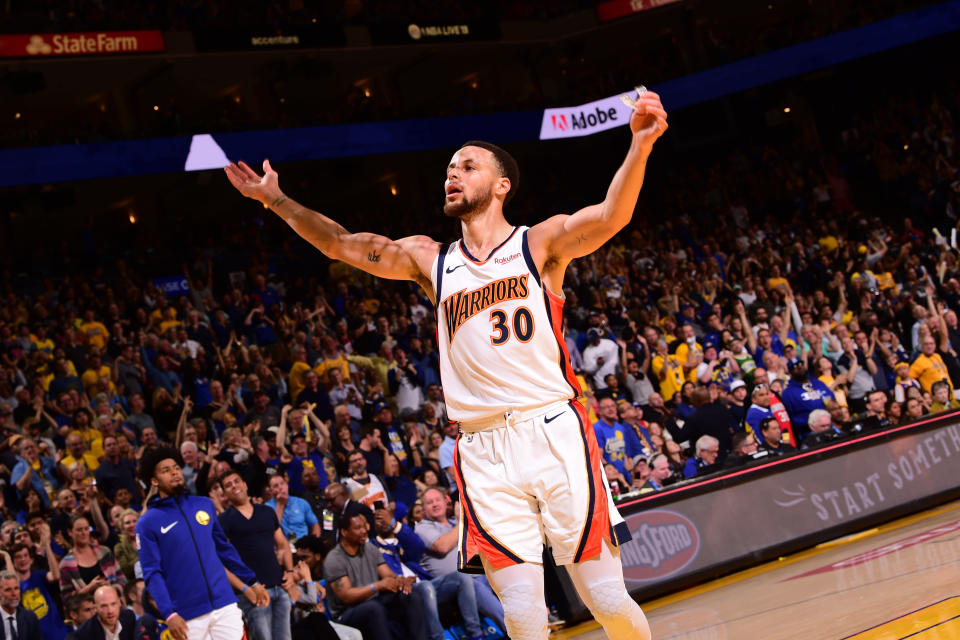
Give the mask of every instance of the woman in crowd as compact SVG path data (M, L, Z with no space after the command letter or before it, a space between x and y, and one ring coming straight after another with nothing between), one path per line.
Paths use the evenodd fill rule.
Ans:
M695 384L688 381L683 383L680 393L680 399L677 403L674 413L678 419L686 420L697 410L693 403L692 396L693 392L696 388Z
M347 473L347 461L349 454L358 448L354 442L352 430L349 424L342 424L336 428L335 437L336 439L331 448L333 456L336 461L336 467L338 474L343 475Z
M91 538L90 522L84 514L71 517L68 532L72 548L62 559L60 565L60 579L61 597L65 600L73 594L92 594L101 586L108 584L125 584L126 578L120 570L116 560L109 548L100 545Z
M384 456L383 482L393 500L397 503L404 503L408 508L414 503L418 496L418 487L410 477L408 472L400 463L398 458L394 453L389 453Z
M136 546L136 524L139 517L138 513L131 509L125 509L120 516L120 539L114 547L114 554L120 569L128 581L135 579L135 566L138 561L138 554Z

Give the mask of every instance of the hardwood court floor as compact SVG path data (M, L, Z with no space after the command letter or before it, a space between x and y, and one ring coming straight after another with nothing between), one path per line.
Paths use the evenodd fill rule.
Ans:
M642 605L650 621L654 640L904 640L960 640L960 501L937 509L923 512L860 533L822 544L815 548ZM552 634L551 639L599 640L606 637L594 621Z

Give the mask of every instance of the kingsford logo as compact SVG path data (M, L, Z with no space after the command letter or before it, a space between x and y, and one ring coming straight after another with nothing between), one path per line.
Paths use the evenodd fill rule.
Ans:
M521 255L520 253L516 253L502 258L498 257L495 257L494 260L496 264L501 265L506 264L520 257Z
M633 539L621 546L621 556L625 579L641 582L663 578L678 572L691 563L698 554L700 541L698 531L693 523L685 517L672 511L649 511L626 518Z

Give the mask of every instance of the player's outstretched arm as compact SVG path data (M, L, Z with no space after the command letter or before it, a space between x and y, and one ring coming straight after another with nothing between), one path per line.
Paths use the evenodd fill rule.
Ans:
M603 202L589 206L571 215L554 216L532 227L528 235L534 260L541 269L546 266L548 276L552 265L557 265L561 273L570 260L584 256L596 250L623 228L631 219L643 182L648 157L655 142L667 129L667 115L657 94L646 90L637 100L630 120L631 142L627 156L613 178Z
M232 185L245 196L260 202L285 220L293 230L331 259L340 260L377 276L390 279L418 281L432 296L429 271L440 245L426 236L416 236L395 240L373 233L351 233L336 221L303 206L283 194L278 184L278 175L266 159L263 164L264 175L260 176L244 162L232 163L224 169Z

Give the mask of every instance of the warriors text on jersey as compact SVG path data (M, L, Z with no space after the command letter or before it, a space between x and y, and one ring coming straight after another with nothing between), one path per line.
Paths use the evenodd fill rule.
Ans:
M442 247L431 274L437 301L440 368L449 418L455 421L468 422L487 419L509 410L524 410L578 397L580 391L566 352L562 335L562 300L543 285L527 244L527 227L515 227L511 235L482 261L470 255L462 241Z

